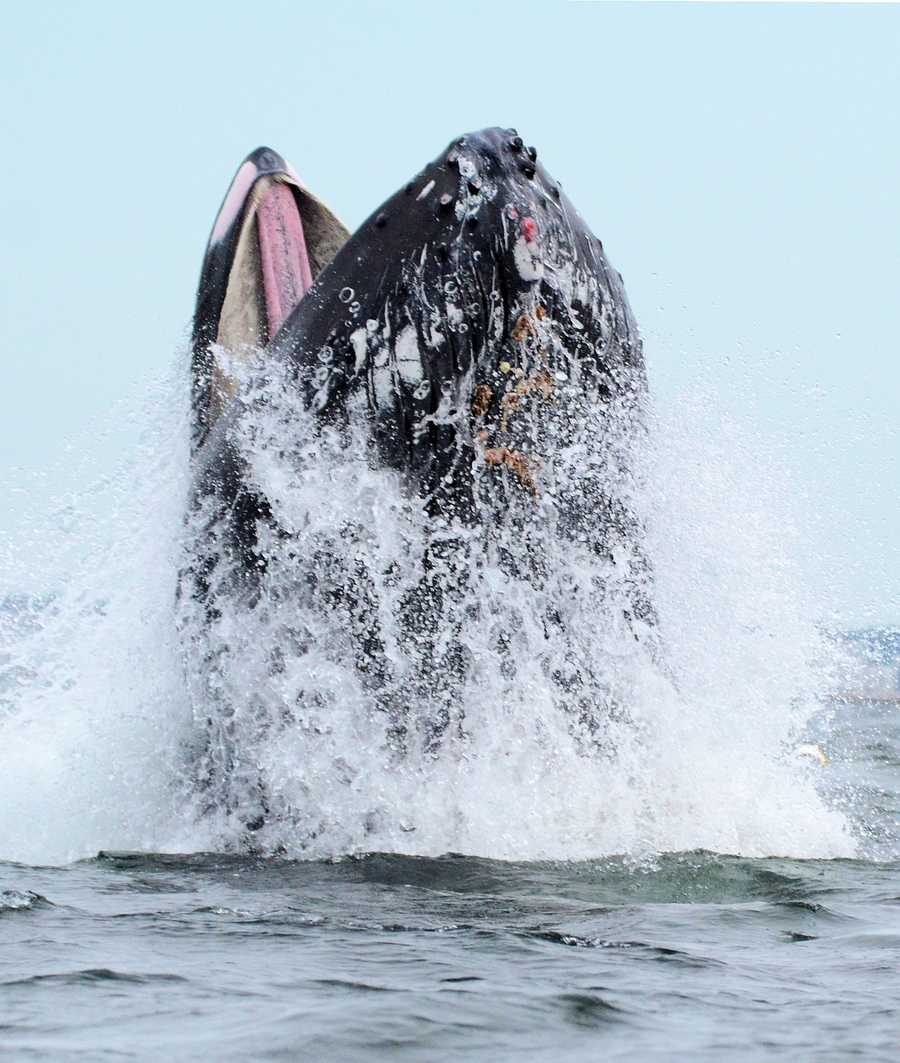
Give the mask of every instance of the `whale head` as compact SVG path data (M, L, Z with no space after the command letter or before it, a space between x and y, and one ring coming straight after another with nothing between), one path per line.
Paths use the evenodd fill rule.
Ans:
M539 495L555 453L566 446L584 409L607 408L620 429L638 417L646 387L640 341L619 274L610 266L601 245L537 155L513 129L490 128L457 138L371 215L352 236L303 185L290 166L269 148L255 151L240 167L215 223L203 267L194 326L195 415L200 441L235 391L214 352L264 348L263 360L290 367L299 401L330 423L359 413L367 417L381 462L404 470L436 510L463 515L473 511L473 468L485 470L493 496Z

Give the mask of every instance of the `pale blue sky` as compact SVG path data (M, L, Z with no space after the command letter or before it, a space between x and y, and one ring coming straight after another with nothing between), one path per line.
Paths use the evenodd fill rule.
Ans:
M17 535L23 485L36 501L68 487L64 446L88 447L115 402L150 385L166 371L188 325L202 250L220 198L240 157L261 142L279 149L352 227L458 132L491 124L516 125L561 180L623 274L645 338L653 391L664 404L700 377L722 405L744 415L749 401L763 431L785 442L816 506L808 576L848 624L900 618L900 439L898 433L900 302L900 8L891 6L609 5L586 3L172 3L80 2L7 5L3 19L0 286L4 386L0 390L1 530ZM111 469L138 426L123 423L93 452L91 475Z

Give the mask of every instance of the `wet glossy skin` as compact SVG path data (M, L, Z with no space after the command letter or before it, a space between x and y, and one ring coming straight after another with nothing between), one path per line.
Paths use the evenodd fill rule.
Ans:
M476 458L497 469L503 478L534 494L541 441L534 415L552 416L558 380L575 380L583 398L594 405L614 403L636 418L646 387L640 342L620 278L564 193L516 131L494 128L459 138L370 216L322 272L271 343L265 357L288 363L295 373L299 401L312 406L327 421L341 420L354 397L365 396L379 452L384 463L406 470L437 510L471 516L471 465ZM205 488L233 501L242 479L228 452L227 422L211 438L197 462ZM195 323L195 351L211 334L233 240L205 264ZM544 447L560 444L559 430ZM527 407L531 419L516 416Z
M601 402L626 389L639 396L645 385L640 343L619 276L608 264L603 251L557 183L514 130L490 129L460 137L384 204L359 228L284 326L273 344L275 355L293 360L304 399L326 415L336 413L355 389L365 389L384 461L412 470L430 492L444 476L453 475L472 460L473 437L487 430L487 451L514 450L521 444L503 403L517 379L531 393L546 388L540 373L570 372L557 353L537 357L541 329L555 328L570 360L578 364L583 388ZM477 425L462 417L457 424L421 425L438 408L442 394L449 397L451 409L474 403ZM566 274L575 271L587 278L591 291L566 292ZM325 345L335 352L330 374L323 382L317 357Z

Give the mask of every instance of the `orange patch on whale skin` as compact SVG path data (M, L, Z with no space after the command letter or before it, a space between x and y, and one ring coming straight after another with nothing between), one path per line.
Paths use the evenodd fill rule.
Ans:
M506 447L495 447L485 449L484 456L486 464L497 466L505 466L511 469L523 487L527 488L533 495L537 496L538 492L532 471L539 467L539 463L535 463L521 452L512 450Z
M523 314L517 320L512 330L512 338L517 342L523 342L528 335L534 335L536 332L536 328L529 315Z
M509 419L519 406L524 398L531 394L536 393L545 401L550 401L556 384L551 374L546 370L540 370L528 377L519 381L513 390L509 391L501 401L501 427L504 432L507 428Z
M533 315L529 312L521 314L514 325L511 331L512 338L517 342L523 342L529 335L533 336L537 336L538 330L535 319L542 322L547 316L547 312L543 305L538 304L533 313Z
M481 384L476 387L474 393L471 406L472 412L475 417L483 417L489 407L493 394L492 388L485 384Z

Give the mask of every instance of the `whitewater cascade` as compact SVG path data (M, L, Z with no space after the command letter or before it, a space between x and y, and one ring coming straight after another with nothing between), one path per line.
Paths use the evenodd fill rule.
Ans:
M179 371L142 406L145 437L121 473L68 511L64 528L36 519L27 541L11 544L4 563L5 600L0 651L0 857L53 863L93 854L100 848L178 850L252 847L312 859L375 849L430 854L456 850L504 859L574 858L703 848L746 855L849 856L857 849L849 823L817 791L814 767L794 753L821 691L829 647L814 625L785 533L791 509L770 462L744 460L740 433L727 433L698 399L654 413L633 481L633 506L648 530L656 624L648 624L621 607L643 569L621 536L602 557L554 534L554 492L538 501L543 519L526 521L517 505L487 534L432 523L395 471L373 466L362 438L313 431L275 374L240 434L248 465L285 533L265 544L268 562L255 598L240 598L212 617L176 587L199 537L214 535L200 509L185 523L189 485L187 387ZM609 446L608 429L588 419L554 470L556 493L590 475L595 448ZM398 622L419 578L426 549L441 587L440 608L425 615L419 642ZM353 656L375 615L385 671L376 684ZM441 684L459 653L467 660L463 687ZM36 555L57 560L53 578L30 568ZM454 578L459 557L466 558L465 580ZM443 543L454 563L441 569Z

